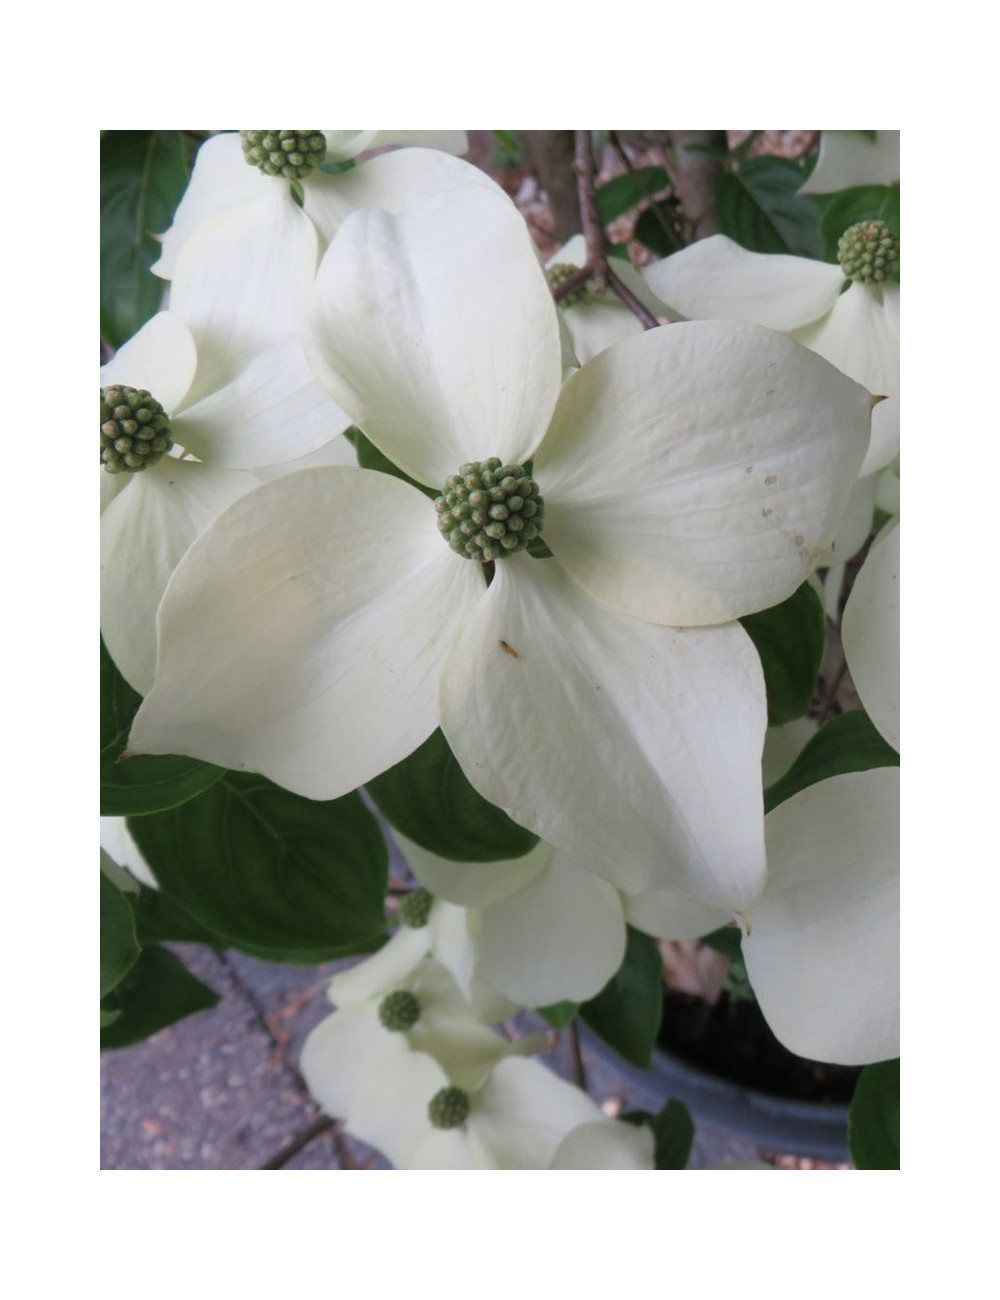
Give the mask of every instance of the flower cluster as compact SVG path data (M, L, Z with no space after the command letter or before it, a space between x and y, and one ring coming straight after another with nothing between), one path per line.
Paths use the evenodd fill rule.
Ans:
M898 237L882 219L862 219L841 234L838 263L751 251L718 234L649 266L615 271L645 319L613 295L583 286L557 304L551 288L593 264L593 242L571 241L544 270L519 210L482 172L459 159L464 133L241 131L207 139L154 269L170 285L169 302L101 369L102 632L114 666L142 698L121 742L138 762L174 755L261 782L297 807L335 808L369 785L417 882L386 945L330 981L334 1011L308 1037L301 1069L323 1109L401 1168L654 1168L652 1129L612 1122L586 1094L531 1058L551 1037L510 1027L520 1010L589 1004L620 972L634 931L652 943L738 926L748 978L769 1023L791 1050L826 1061L862 1065L898 1055L896 767L823 769L766 812L761 755L776 703L754 620L795 599L817 609L816 569L834 573L870 539L877 492L898 472ZM898 519L873 544L843 616L843 644L862 699L884 741L898 751ZM405 773L437 730L460 775L460 796L449 804L440 779L391 808L378 783ZM142 837L149 887L174 888L167 835ZM300 833L275 810L262 819L285 854ZM196 806L161 795L140 820ZM440 799L445 835L427 829L429 799ZM812 188L833 168L826 139ZM224 818L198 822L201 843ZM367 931L348 952L375 947Z

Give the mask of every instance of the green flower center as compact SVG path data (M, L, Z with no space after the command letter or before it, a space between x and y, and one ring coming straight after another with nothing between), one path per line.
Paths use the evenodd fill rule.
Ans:
M545 505L536 483L519 464L503 464L497 457L481 462L468 462L447 479L441 494L435 500L438 528L456 553L466 558L482 562L494 561L523 549L541 533Z
M117 385L101 389L100 424L101 464L108 473L141 471L158 462L173 446L168 418L161 405L144 389Z
M550 290L555 290L560 285L573 276L579 273L581 268L571 263L556 263L546 269L546 277ZM581 305L592 296L587 281L580 285L559 299L560 306L567 307Z
M433 901L433 897L429 890L421 888L407 895L401 902L398 915L401 923L410 928L422 928L427 925L429 914Z
M899 264L899 241L886 224L879 220L870 220L857 223L848 228L840 238L838 245L838 258L845 276L854 281L865 283L880 283L889 279Z
M386 996L380 1004L378 1010L378 1018L385 1029L396 1032L406 1032L419 1020L421 1008L419 1000L413 993L406 990L398 990Z
M321 131L239 131L245 159L266 175L284 177L290 180L302 179L324 160L326 153L326 139Z
M428 1106L428 1115L433 1126L440 1129L451 1129L460 1126L468 1117L471 1108L469 1096L462 1089L452 1086L448 1086L439 1090L432 1098Z

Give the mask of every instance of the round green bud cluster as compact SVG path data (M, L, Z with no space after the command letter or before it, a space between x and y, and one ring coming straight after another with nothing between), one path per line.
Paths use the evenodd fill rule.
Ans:
M461 556L482 562L494 561L522 549L541 533L545 505L536 483L519 465L502 463L497 457L481 462L468 462L446 480L442 494L435 501L438 528L453 549Z
M326 139L321 131L239 131L244 155L247 162L259 168L266 176L281 176L293 181L304 177L323 161L326 154Z
M581 268L571 263L556 263L546 269L546 277L550 290L554 290L572 276L578 274ZM560 305L567 307L579 305L587 301L590 296L587 280L559 299Z
M899 242L884 221L869 220L856 223L847 229L838 241L838 259L845 275L852 280L867 283L880 283L889 279L899 263Z
M413 993L406 990L398 990L386 996L379 1005L378 1018L385 1029L396 1032L406 1032L419 1020L421 1008L419 1000Z
M118 385L101 389L100 422L101 463L108 473L141 471L158 462L173 446L168 418L162 407L146 390Z
M430 911L433 901L433 896L428 890L421 888L407 895L401 902L398 915L401 923L410 928L420 929L427 925Z
M463 1124L468 1117L471 1107L468 1094L461 1089L454 1086L449 1086L439 1090L432 1098L428 1106L428 1113L432 1125L439 1129L453 1129Z

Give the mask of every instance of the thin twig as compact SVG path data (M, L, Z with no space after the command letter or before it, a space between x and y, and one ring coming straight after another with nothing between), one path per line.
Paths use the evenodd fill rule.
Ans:
M607 284L607 265L603 244L603 232L598 212L594 186L591 135L590 131L575 131L575 160L581 221L587 252L587 262L596 292L603 292Z
M318 1136L334 1126L335 1121L327 1116L320 1116L297 1135L270 1160L258 1167L262 1170L280 1169L301 1150Z
M846 656L842 661L840 666L827 693L822 707L817 717L817 724L820 725L827 720L836 702L836 697L847 670Z
M609 287L633 313L640 321L646 329L657 328L661 322L644 306L611 269L609 263L607 271Z
M586 1093L588 1089L585 1068L582 1053L579 1032L578 1022L575 1017L569 1024L569 1035L571 1050L574 1082Z

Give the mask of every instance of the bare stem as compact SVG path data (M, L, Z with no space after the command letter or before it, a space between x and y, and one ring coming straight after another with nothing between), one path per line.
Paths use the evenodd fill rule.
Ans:
M583 1091L587 1093L587 1082L579 1035L578 1021L575 1017L571 1022L568 1029L572 1056L573 1075L574 1081Z
M318 1136L334 1126L335 1121L327 1116L320 1116L297 1135L271 1159L258 1168L262 1170L280 1169L302 1149Z

